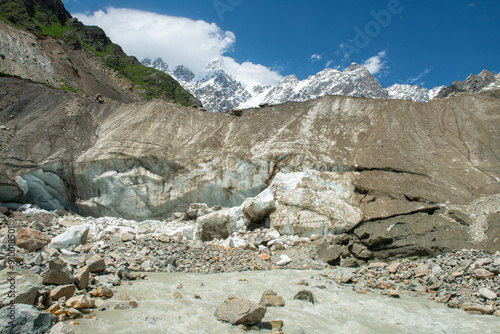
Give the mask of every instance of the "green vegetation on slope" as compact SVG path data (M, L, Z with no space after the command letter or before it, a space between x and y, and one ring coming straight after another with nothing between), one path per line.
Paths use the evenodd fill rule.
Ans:
M134 57L126 55L120 46L112 42L101 28L94 26L86 26L77 20L71 17L60 0L0 0L0 19L18 28L26 30L36 34L61 38L72 48L77 50L85 48L95 53L106 64L140 87L142 97L148 99L156 98L172 100L177 102L184 106L201 105L199 101L179 85L179 83L167 74L144 66Z

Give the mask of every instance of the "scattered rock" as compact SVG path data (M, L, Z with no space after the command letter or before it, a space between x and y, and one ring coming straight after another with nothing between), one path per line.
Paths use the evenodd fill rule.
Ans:
M105 262L103 258L99 256L94 256L86 261L85 263L91 273L100 272L104 271L106 268L107 267Z
M491 290L487 288L480 288L478 291L481 296L486 299L493 300L497 299L497 294Z
M16 241L16 245L21 248L26 249L29 253L41 249L50 243L51 241L50 237L39 231L29 228L22 228L19 229Z
M110 289L104 286L99 286L97 289L97 295L100 297L110 298L113 297L113 291Z
M388 264L384 262L373 262L369 264L367 268L370 269L384 268L388 266Z
M316 301L312 292L307 290L301 290L295 295L293 299L296 299L311 302L309 303L315 304Z
M491 272L485 269L476 269L474 272L477 277L481 279L484 279L493 278L495 275Z
M473 303L467 302L460 305L460 309L462 309L468 312L478 312L482 314L491 314L495 311L491 305L481 305Z
M64 285L68 284L73 283L74 279L71 273L68 269L66 264L63 260L58 258L54 258L49 261L49 267L46 271L42 273L43 284Z
M271 290L266 290L263 294L260 301L260 304L267 307L269 306L272 307L281 307L285 306L285 301L283 297L278 295L277 293Z
M65 304L68 307L73 307L76 309L89 308L93 308L95 305L95 300L91 298L90 298L86 295L78 295L80 296L75 296L67 300Z
M78 310L78 309L72 307L68 309L67 314L70 317L74 319L75 318L83 318L83 313Z
M82 290L87 288L89 284L90 275L90 271L88 266L85 266L76 270L74 273L74 278L76 282L75 282L79 289Z
M394 289L390 289L389 291L388 289L387 295L388 297L393 298L400 298L400 295L398 290Z
M248 300L237 297L230 297L223 302L216 310L215 315L219 320L231 323L231 324L236 325L242 324L246 326L251 326L256 325L264 318L267 309L263 306Z
M262 260L266 261L270 259L270 256L268 254L262 253L264 254L259 254L259 256Z
M401 264L402 263L396 262L395 262L391 264L386 267L387 270L391 273L395 273Z
M63 297L67 299L71 298L74 294L77 287L73 284L67 284L69 285L65 285L59 286L53 289L50 294L52 300L56 301Z

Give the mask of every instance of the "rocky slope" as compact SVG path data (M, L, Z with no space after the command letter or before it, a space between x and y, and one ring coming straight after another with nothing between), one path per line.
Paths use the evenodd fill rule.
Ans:
M487 90L496 86L495 84L499 85L498 84L497 79L494 74L486 70L482 70L478 75L471 74L467 77L465 81L456 81L451 85L440 91L437 97L440 98L445 98L460 93L474 94L483 91Z
M200 218L196 217L187 222L199 229L193 238L227 237L238 229L265 226L274 228L281 234L300 235L353 233L368 247L385 258L401 254L425 254L429 249L443 251L457 247L480 247L492 251L498 248L498 194L500 190L499 138L496 134L500 119L497 112L500 104L493 91L474 96L464 95L423 104L406 101L366 99L332 96L301 103L291 102L276 106L245 111L241 117L205 112L157 100L144 104L100 103L66 92L12 78L0 78L2 114L0 158L1 202L28 201L49 209L70 208L86 215L147 219L166 219L173 212L187 210L190 203L204 203L228 208Z
M302 102L315 99L327 95L337 95L383 99L390 99L411 100L417 102L427 102L434 97L444 86L435 88L431 90L417 86L403 85L396 84L384 89L371 74L363 67L354 63L342 72L334 69L326 69L301 81L294 75L290 75L273 85L259 85L252 87L246 86L226 72L223 59L217 59L207 65L203 72L196 77L190 70L182 66L171 69L160 57L152 61L148 59L143 59L142 64L170 74L179 81L181 85L202 101L206 109L220 112L240 108L249 108L264 104L281 104L289 101Z
M77 93L92 96L99 94L103 97L123 102L156 98L172 100L184 105L202 105L199 101L186 91L173 79L167 74L141 65L136 58L127 56L119 46L113 43L99 27L88 27L71 17L60 0L45 1L33 0L28 1L11 0L0 3L0 59L0 74L16 76Z

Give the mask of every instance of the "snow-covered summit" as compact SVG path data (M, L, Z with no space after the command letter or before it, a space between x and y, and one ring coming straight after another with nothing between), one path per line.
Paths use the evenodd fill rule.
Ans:
M186 89L201 101L206 109L219 112L240 108L249 108L264 104L279 104L289 101L303 102L327 95L337 95L381 99L405 99L420 102L426 102L433 98L442 87L437 87L430 91L426 88L422 88L418 86L402 85L397 84L387 88L382 87L371 73L364 67L354 62L343 71L327 68L303 80L299 80L296 75L288 75L274 85L257 85L250 87L228 73L225 67L224 59L220 58L208 63L200 73L196 75L185 66L178 66L171 70L160 58L153 61L146 59L142 61L143 65L149 66L165 72L173 76Z

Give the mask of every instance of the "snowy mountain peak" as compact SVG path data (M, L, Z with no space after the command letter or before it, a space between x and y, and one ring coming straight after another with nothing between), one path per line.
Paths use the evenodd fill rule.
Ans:
M168 72L168 65L161 59L163 58L156 58L152 63L152 67L153 67L163 72Z
M354 62L350 64L350 66L345 69L345 72L351 72L365 69L368 73L368 70L364 67Z
M195 74L190 70L186 67L182 65L180 65L175 67L173 73L172 71L172 76L173 76L179 80L185 81L188 82L192 81L195 77Z
M303 80L299 80L296 75L290 74L274 85L256 85L252 87L248 87L226 72L223 58L216 59L207 64L201 73L196 75L185 66L176 66L172 72L160 58L153 61L146 59L142 60L143 65L150 66L170 74L186 89L201 101L206 109L219 112L231 110L237 108L249 108L264 104L274 105L290 101L302 102L327 95L339 95L368 98L383 99L405 99L420 102L426 102L435 97L442 87L437 87L430 91L428 89L415 86L397 84L387 88L383 88L366 68L354 62L342 72L336 69L327 68Z

